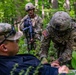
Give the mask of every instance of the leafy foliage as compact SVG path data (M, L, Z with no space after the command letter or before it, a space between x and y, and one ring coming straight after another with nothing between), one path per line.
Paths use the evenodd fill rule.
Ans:
M73 51L72 56L72 67L76 69L76 51Z
M33 2L31 3L35 4L35 1L33 0L0 0L0 22L7 22L13 25L16 20L18 20L19 17L22 17L20 18L25 17L23 16L27 14L25 11L25 4L29 2ZM66 11L63 7L64 0L58 0L59 8L57 9L52 9L51 2L50 4L48 0L37 0L39 1L38 4L38 9L36 9L36 13L41 16L42 16L42 5L43 3L44 7L45 16L43 20L43 22L44 28L45 28L50 20L50 19L55 12L57 11L61 11L62 10L68 12L72 18L75 18L75 14L76 15L74 11L74 7L73 4L75 0L70 0L70 4L71 8L69 11ZM27 46L24 41L24 37L23 36L20 40L19 44L20 48L19 54L20 53L21 54L25 53L29 53L27 51L26 45ZM52 41L51 44L49 45L51 45L48 54L49 52L48 57L49 61L51 61L49 57L52 56L56 59L55 50L53 46L53 45ZM76 51L75 53L73 52L72 66L76 69L76 63L75 65L76 59ZM38 50L34 50L30 52L32 54L36 56L39 51L40 45L39 46L37 49ZM39 41L38 43L40 44Z

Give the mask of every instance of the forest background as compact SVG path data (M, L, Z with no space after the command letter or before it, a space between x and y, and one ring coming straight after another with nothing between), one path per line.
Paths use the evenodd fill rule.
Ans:
M50 20L53 14L57 11L66 11L72 18L76 23L76 0L0 0L0 22L6 22L11 24L14 25L17 30L20 30L18 29L19 23L23 17L27 14L25 10L25 6L28 2L32 2L35 6L36 8L35 12L37 12L35 13L42 17L43 21L43 26L44 30ZM56 59L57 58L56 55L56 51L53 46L53 44L51 41L50 46L51 44L48 54L48 61L51 61ZM23 36L20 40L19 44L20 48L19 53L20 54L28 53L26 47L27 46L24 41L24 37ZM72 64L73 68L75 68L76 70L76 52L74 51L73 50L72 57ZM36 49L38 50L34 50L30 51L30 54L32 54L36 56L37 57L38 57L37 55L39 51L40 46ZM51 56L51 60L50 58Z

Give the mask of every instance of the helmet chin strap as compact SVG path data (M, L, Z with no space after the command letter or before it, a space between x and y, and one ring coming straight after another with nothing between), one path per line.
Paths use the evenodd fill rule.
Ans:
M0 42L0 45L5 42L5 41L9 36L17 34L16 33L15 29L12 25L12 28L9 34L5 35L4 34L4 38L2 42Z

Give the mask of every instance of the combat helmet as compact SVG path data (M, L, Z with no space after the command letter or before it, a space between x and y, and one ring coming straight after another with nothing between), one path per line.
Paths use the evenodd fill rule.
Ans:
M35 9L35 6L31 3L27 3L25 6L25 10L27 11L31 9Z
M52 18L50 22L51 27L56 30L59 31L64 31L70 28L71 28L71 18L68 13L67 13L63 11L59 11L55 13Z
M0 23L0 46L2 44L7 40L12 40L10 41L18 40L23 34L19 32L16 32L15 28L10 24L6 23Z

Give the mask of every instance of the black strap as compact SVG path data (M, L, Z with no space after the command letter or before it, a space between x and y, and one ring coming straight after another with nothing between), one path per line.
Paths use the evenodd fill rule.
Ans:
M4 34L4 38L2 42L0 42L0 46L9 36L17 34L16 33L15 28L12 26L11 32L9 34L5 35Z

